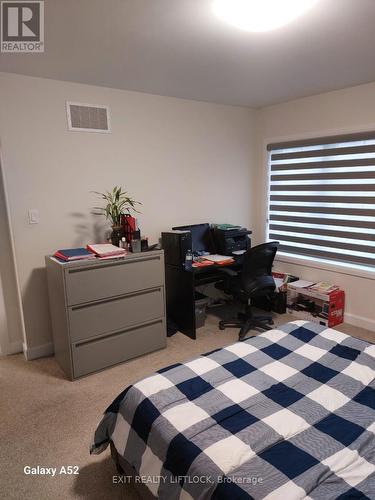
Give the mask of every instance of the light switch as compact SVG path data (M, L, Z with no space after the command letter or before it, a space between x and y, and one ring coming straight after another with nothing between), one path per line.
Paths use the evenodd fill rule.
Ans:
M30 209L28 210L29 224L38 224L39 222L39 211L36 209Z

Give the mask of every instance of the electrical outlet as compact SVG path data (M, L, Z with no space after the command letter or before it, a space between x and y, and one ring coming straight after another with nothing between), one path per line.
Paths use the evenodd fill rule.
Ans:
M30 209L29 208L28 213L29 224L38 224L39 222L39 211L36 209Z

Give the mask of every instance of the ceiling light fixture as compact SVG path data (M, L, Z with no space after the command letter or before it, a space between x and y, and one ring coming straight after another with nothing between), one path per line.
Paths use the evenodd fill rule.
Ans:
M271 31L287 24L294 20L311 8L317 3L317 0L214 0L213 5L213 10L218 17L228 23L240 29L248 31L259 32Z

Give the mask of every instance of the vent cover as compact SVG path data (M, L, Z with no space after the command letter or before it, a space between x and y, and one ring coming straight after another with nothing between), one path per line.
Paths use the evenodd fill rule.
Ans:
M72 131L83 131L92 132L109 133L110 131L109 109L107 106L86 104L73 102L67 102L67 108L68 128Z

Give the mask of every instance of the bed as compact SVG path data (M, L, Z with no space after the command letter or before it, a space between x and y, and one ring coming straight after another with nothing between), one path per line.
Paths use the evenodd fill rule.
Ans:
M165 500L182 499L287 499L375 498L375 346L332 329L301 320L288 323L278 328L202 355L183 364L176 364L163 369L125 389L107 409L95 433L91 453L100 453L110 444L117 464L126 474L136 476L143 497Z

